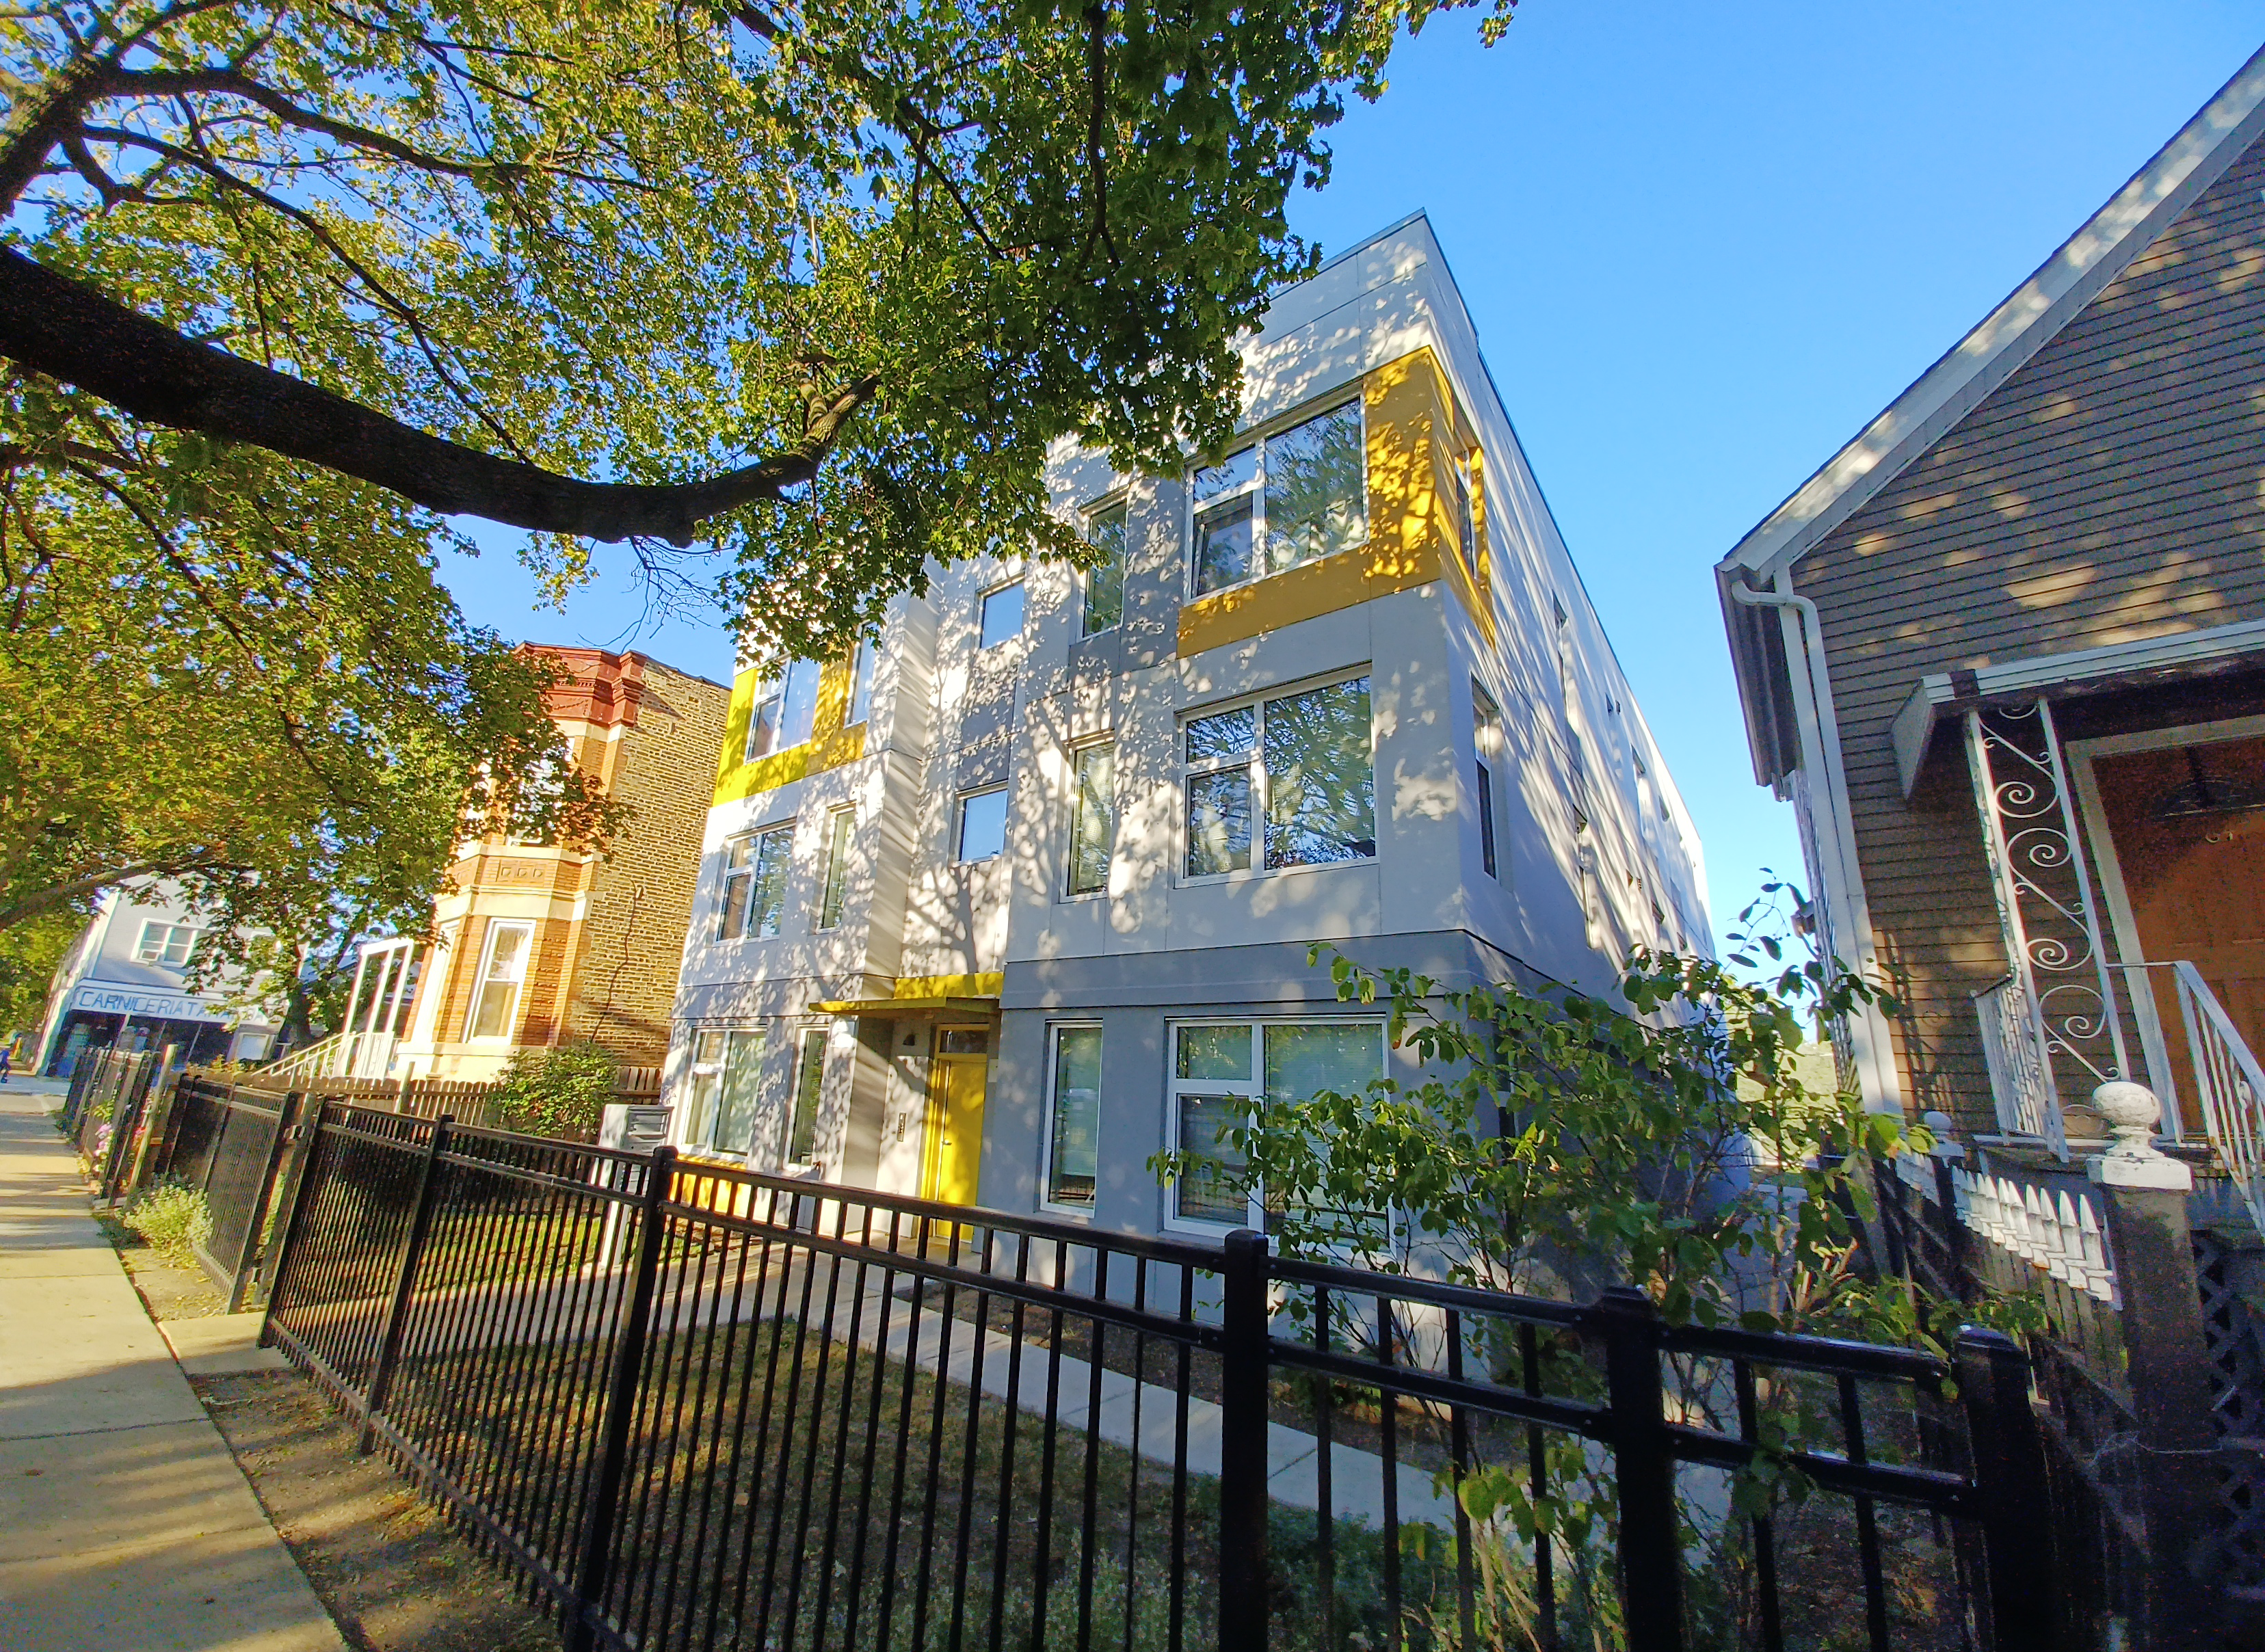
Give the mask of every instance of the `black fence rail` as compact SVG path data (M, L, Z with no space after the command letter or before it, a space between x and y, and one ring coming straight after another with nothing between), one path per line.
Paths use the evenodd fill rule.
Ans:
M74 1070L59 1124L64 1133L73 1139L98 1188L98 1199L115 1199L134 1168L134 1152L154 1088L163 1077L162 1057L157 1052L103 1051L81 1059Z
M277 1226L290 1200L304 1155L292 1151L307 1132L299 1126L310 1110L304 1097L220 1082L192 1073L182 1076L173 1088L161 1137L149 1158L149 1175L183 1183L204 1194L212 1222L208 1235L192 1242L193 1254L225 1295L225 1312L235 1313L259 1298L266 1272L279 1248Z
M1212 1248L574 1145L323 1103L285 1229L267 1334L561 1619L571 1648L1296 1648L1821 1645L1895 1646L2022 1649L2053 1645L2050 1554L2028 1540L2045 1486L2020 1351L1985 1333L1960 1338L1954 1403L1945 1364L1903 1350L1666 1327L1634 1292L1581 1306L1280 1260L1247 1233ZM1939 1558L1919 1606L1899 1568L1919 1548ZM1833 1430L1787 1433L1800 1409Z

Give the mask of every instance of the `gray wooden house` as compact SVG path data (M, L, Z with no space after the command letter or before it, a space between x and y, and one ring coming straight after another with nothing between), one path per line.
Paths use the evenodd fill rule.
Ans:
M2261 52L2050 259L1721 561L1717 572L1758 780L1796 804L1822 943L1890 986L1903 1006L1842 1030L1842 1074L1878 1110L1948 1112L1964 1132L2068 1154L2101 1130L2086 1104L2094 1086L2116 1075L2148 1083L2166 1103L2165 1133L2211 1139L2254 1209L2265 1114L2265 52Z

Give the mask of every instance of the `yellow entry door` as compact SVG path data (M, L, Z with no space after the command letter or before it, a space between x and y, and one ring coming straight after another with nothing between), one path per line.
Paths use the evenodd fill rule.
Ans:
M925 1197L951 1204L973 1204L976 1201L981 1150L987 1057L939 1055L933 1060L922 1191Z

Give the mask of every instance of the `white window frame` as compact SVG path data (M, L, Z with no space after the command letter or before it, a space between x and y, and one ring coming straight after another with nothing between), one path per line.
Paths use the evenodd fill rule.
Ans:
M788 661L757 683L751 704L742 761L755 761L809 744L815 735L815 708L822 680L822 666L817 661L798 659ZM787 688L794 673L803 668L817 675L812 684L813 726L812 731L793 741L785 740L783 724ZM782 724L773 743L759 752L756 748L757 739L761 734L764 709L776 704Z
M1118 821L1118 813L1114 769L1117 742L1112 733L1077 742L1067 750L1068 820L1062 869L1061 899L1067 902L1107 899ZM1111 775L1108 801L1108 848L1103 862L1101 881L1096 888L1081 891L1074 887L1083 797L1079 775L1079 764L1088 754L1104 750L1111 753Z
M761 1097L770 1052L768 1030L764 1026L697 1023L689 1028L689 1047L687 1057L687 1087L696 1087L703 1078L712 1075L715 1086L712 1113L703 1120L688 1095L686 1103L685 1132L678 1145L708 1158L753 1165L761 1111ZM716 1146L715 1139L725 1101L725 1087L735 1039L756 1040L754 1095L751 1097L747 1146L743 1150ZM718 1037L721 1053L714 1063L703 1062L699 1054L702 1039L710 1034ZM691 1125L704 1124L704 1139L694 1139Z
M818 906L812 929L817 933L829 932L839 928L847 912L848 862L857 814L853 805L830 809L826 818L825 863L821 869Z
M510 1044L515 1031L532 956L536 924L532 919L494 919L487 924L464 1022L464 1039L466 1043ZM526 942L519 956L519 973L511 982L511 1000L503 1019L504 1030L499 1034L477 1034L473 1030L477 1024L490 984L489 977L500 934L513 931L523 933Z
M1103 1034L1105 1060L1106 1035L1101 1020L1088 1018L1048 1022L1045 1075L1045 1109L1039 1185L1039 1204L1042 1211L1087 1222L1094 1219L1098 1202L1099 1165L1096 1153L1095 1199L1090 1203L1082 1204L1058 1201L1052 1197L1058 1116L1059 1053L1060 1037L1066 1031L1091 1031ZM1103 1089L1097 1083L1095 1102L1096 1135L1099 1128Z
M1007 852L1006 840L1011 825L1011 802L1001 819L1000 848L992 854L971 859L965 856L966 811L969 803L976 798L1006 794L1010 788L1004 782L963 790L957 795L952 820L951 854L953 864L965 866L985 865L1005 859Z
M824 1103L826 1079L831 1061L832 1023L804 1023L794 1030L793 1062L790 1073L780 1146L782 1165L792 1170L822 1169L823 1161L819 1149L819 1131ZM812 1099L812 1137L810 1155L803 1158L794 1157L794 1137L809 1043L813 1037L820 1040L815 1095Z
M1216 463L1223 464L1246 450L1256 450L1253 477L1237 487L1198 502L1195 494L1195 474L1213 465L1201 463L1191 465L1186 478L1187 504L1183 589L1186 600L1193 601L1242 587L1290 569L1276 570L1268 565L1264 508L1266 483L1265 443L1351 405L1358 410L1360 424L1362 533L1360 538L1343 549L1357 550L1372 538L1372 521L1366 490L1368 437L1366 396L1356 387L1353 394L1308 405L1243 433L1240 440L1228 446ZM1251 535L1253 571L1239 580L1199 592L1197 587L1200 520L1245 496L1251 497Z
M1090 543L1099 521L1113 513L1123 520L1123 541L1120 544L1117 560L1118 595L1118 617L1097 627L1090 622L1091 577L1094 570L1081 571L1076 580L1079 595L1079 636L1081 639L1118 629L1123 623L1125 570L1131 528L1128 497L1121 494L1109 497L1086 507L1082 514L1082 536Z
M860 637L851 658L851 678L844 727L855 727L870 721L873 674L876 664L877 650L872 637Z
M1380 1076L1391 1074L1387 1022L1384 1019L1361 1015L1195 1016L1167 1018L1163 1069L1166 1087L1164 1134L1167 1151L1179 1152L1182 1097L1234 1094L1255 1103L1264 1095L1264 1030L1270 1026L1331 1024L1366 1025L1375 1031L1379 1043ZM1177 1073L1177 1042L1182 1028L1244 1027L1250 1029L1251 1065L1248 1080L1181 1079ZM1241 1222L1180 1215L1178 1208L1179 1184L1176 1182L1162 1189L1163 1226L1169 1230L1217 1237L1223 1231L1243 1226L1263 1233L1267 1229L1263 1199L1252 1196Z
M1497 804L1502 783L1506 731L1499 708L1482 685L1474 679L1472 683L1475 767L1474 782L1477 797L1482 871L1498 884L1508 884L1502 870L1504 860Z
M200 927L174 923L162 920L144 920L133 953L134 962L175 969L185 968L204 931ZM178 960L167 957L178 937L187 936ZM153 935L162 931L164 937L153 951L150 945Z
M732 836L724 846L724 869L719 881L715 935L717 942L726 942L773 939L783 932L789 892L785 880L791 877L796 820L789 819ZM785 866L782 882L776 928L765 935L757 921L754 903L761 886L762 845L772 839L783 839ZM736 934L726 933L731 913L731 885L739 877L745 877L748 885L747 903L741 913L741 929ZM744 868L733 869L729 862L732 853L741 843L747 847L747 862Z
M977 650L979 653L1017 641L1023 637L1027 628L1029 615L1028 602L1029 595L1023 575L1018 573L1011 579L1002 580L985 589L979 594L976 611ZM1009 589L1021 589L1022 617L1012 632L989 643L983 641L989 603Z
M1376 718L1373 661L1328 676L1181 711L1176 735L1180 781L1174 881L1180 885L1198 885L1374 863L1380 854L1380 837L1369 855L1348 860L1275 866L1264 864L1264 834L1267 801L1264 756L1264 706L1341 684L1364 680L1369 681L1372 828L1375 828ZM1192 873L1188 869L1191 848L1188 801L1192 782L1197 776L1247 768L1250 777L1250 866L1220 872ZM1252 741L1248 755L1234 754L1191 761L1187 757L1187 732L1190 724L1247 709L1255 710Z

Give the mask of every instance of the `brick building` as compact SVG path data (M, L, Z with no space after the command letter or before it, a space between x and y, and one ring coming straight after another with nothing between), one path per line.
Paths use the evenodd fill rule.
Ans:
M700 848L731 693L722 685L681 673L638 653L544 646L535 651L562 664L572 675L551 690L548 702L576 761L632 810L608 858L493 837L460 845L450 891L435 907L440 945L425 950L405 993L400 989L412 942L384 943L368 953L358 1006L408 999L405 1015L383 1017L405 1031L390 1051L368 1052L356 1066L400 1074L482 1080L497 1074L514 1048L595 1040L629 1065L658 1065L666 1056L681 947L700 866Z

